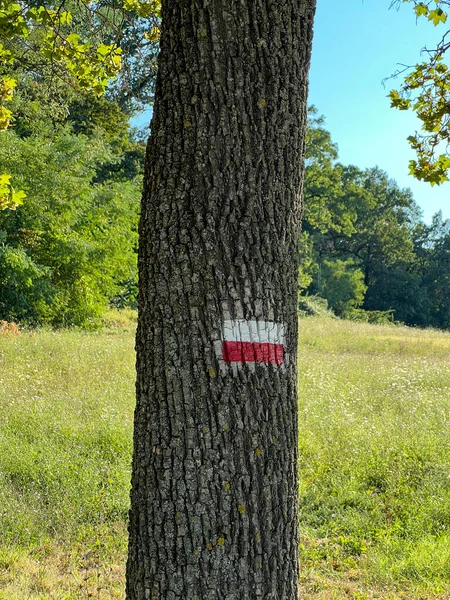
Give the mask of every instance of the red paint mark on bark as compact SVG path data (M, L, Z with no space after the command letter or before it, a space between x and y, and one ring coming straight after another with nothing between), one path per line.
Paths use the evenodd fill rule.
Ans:
M251 342L229 341L224 341L222 345L222 357L225 362L241 362L239 363L256 362L280 365L284 362L284 345L278 344Z

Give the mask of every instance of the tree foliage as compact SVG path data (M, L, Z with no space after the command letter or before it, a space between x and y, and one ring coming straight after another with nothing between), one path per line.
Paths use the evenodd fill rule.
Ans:
M0 211L0 314L2 319L24 321L32 324L75 325L90 328L97 326L102 312L112 301L121 305L133 303L136 291L136 263L137 221L144 152L144 144L134 137L129 125L129 117L111 97L98 96L81 87L74 87L63 79L57 79L49 90L47 79L49 64L45 62L31 74L20 64L11 65L12 73L19 83L11 105L14 115L14 126L1 133L0 167L9 173L27 198L15 211Z
M299 286L302 294L318 295L326 299L331 307L340 315L355 318L391 314L398 320L409 324L450 328L450 304L447 300L450 275L450 227L438 213L430 226L421 221L421 213L409 190L403 190L383 172L377 168L363 170L338 163L337 149L316 110L310 108L305 186L305 211L299 249L301 260L299 274Z
M91 136L75 134L67 127L62 127L50 137L35 134L21 140L14 132L8 132L0 149L0 161L13 173L27 194L27 202L14 212L6 211L0 214L0 313L3 319L55 325L76 325L91 328L95 326L104 309L113 297L128 295L136 280L136 257L138 201L140 188L140 176L129 180L119 175L100 182L98 176L104 166L117 164L117 156L98 130Z
M440 184L449 179L450 159L448 151L450 140L450 71L445 59L450 45L447 31L443 35L441 40L435 48L426 48L424 52L426 59L412 67L407 67L400 73L406 73L403 82L398 90L392 90L389 95L391 106L401 110L413 110L422 123L421 130L408 138L411 146L417 154L417 159L410 162L410 173L419 180L427 181L433 185ZM392 5L398 5L402 2L410 3L417 17L426 19L435 26L447 24L450 0L395 0Z
M66 2L45 3L41 1L16 4L13 0L0 0L0 134L8 128L14 120L12 103L14 89L22 84L21 73L26 80L32 78L35 84L47 86L47 98L58 104L58 92L63 81L66 87L90 94L94 98L108 92L109 97L118 101L122 109L130 109L137 103L148 100L152 91L155 69L155 62L159 32L160 0L124 0L120 4L109 0L98 3ZM0 174L0 209L14 208L21 203L25 192L14 190L10 173Z
M74 0L63 5L21 4L0 0L0 208L18 209L0 212L0 318L42 323L95 326L104 307L113 302L123 305L134 301L136 286L136 260L135 253L138 201L144 145L130 133L129 117L137 107L152 100L160 5L156 0L141 1L125 0L119 5L104 3L86 6ZM347 316L365 311L389 311L406 323L450 328L448 294L450 240L447 225L438 214L430 226L424 224L410 192L402 189L378 168L363 170L339 163L337 148L322 118L312 106L309 112L306 148L303 231L299 240L299 288L303 294L321 294L338 314ZM409 71L401 90L391 93L392 104L401 109L416 109L425 127L411 142L418 152L418 160L410 167L414 175L436 184L446 179L448 162L442 144L448 140L448 114L450 81L444 59L447 48L444 38L439 48L428 53L429 60ZM436 24L445 23L447 1L421 2L409 0L418 16Z
M367 287L364 283L364 274L358 266L354 259L350 258L346 260L339 259L331 260L324 259L321 266L323 282L321 286L321 292L326 298L331 308L339 315L344 316L351 313L352 309L358 308L362 305Z

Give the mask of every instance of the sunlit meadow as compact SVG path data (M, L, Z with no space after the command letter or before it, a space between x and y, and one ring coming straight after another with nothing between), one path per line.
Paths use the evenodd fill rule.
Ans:
M302 546L302 585L305 598L450 598L450 335L441 332L359 324L334 320L305 319L300 321L299 377L301 500Z
M450 599L450 334L388 326L365 325L326 318L300 319L299 371L300 473L302 556L301 597L307 599ZM134 327L130 320L116 316L102 333L46 332L0 333L0 600L68 600L92 598L123 599L134 386Z

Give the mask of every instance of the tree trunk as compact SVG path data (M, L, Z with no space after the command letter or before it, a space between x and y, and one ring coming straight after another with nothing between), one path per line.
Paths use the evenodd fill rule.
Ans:
M137 393L127 575L127 600L292 600L297 598L298 556L296 351L297 347L297 248L300 220L308 72L315 0L163 0L161 45L152 130L148 148L140 230L140 306L137 340Z

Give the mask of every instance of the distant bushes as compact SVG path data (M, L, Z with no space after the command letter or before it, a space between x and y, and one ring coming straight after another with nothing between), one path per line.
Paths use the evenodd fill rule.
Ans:
M318 296L299 296L298 301L298 311L300 316L326 316L334 318L336 317L335 313L328 307L328 301L325 299Z
M394 310L380 311L373 311L361 309L353 309L344 315L343 315L345 319L361 322L376 324L390 324L394 323Z
M333 318L339 317L344 319L353 321L377 324L390 324L394 323L394 310L382 311L370 311L358 308L350 307L338 315L329 307L327 299L316 296L299 296L298 303L298 312L301 317L310 316L315 316L320 317L327 316Z

